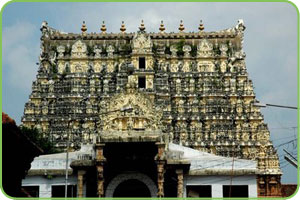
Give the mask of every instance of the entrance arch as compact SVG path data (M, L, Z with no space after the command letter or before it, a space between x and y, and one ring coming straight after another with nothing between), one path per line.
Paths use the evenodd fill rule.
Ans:
M106 190L105 193L105 197L114 197L116 191L116 195L120 195L120 192L122 192L122 185L124 185L124 183L133 184L137 184L144 193L148 197L157 197L157 188L155 183L146 175L142 173L124 173L118 175L112 179L108 185ZM150 196L147 195L151 194L150 195Z
M113 194L113 197L151 197L150 191L149 190L147 186L142 182L136 179L132 179L121 182L118 186L117 186Z

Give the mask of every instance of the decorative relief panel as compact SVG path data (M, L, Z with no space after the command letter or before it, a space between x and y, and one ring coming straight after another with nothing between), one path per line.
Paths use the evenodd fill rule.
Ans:
M136 33L132 41L132 47L133 53L137 54L137 53L141 54L146 53L151 53L152 51L152 43L150 37L151 36L146 37L145 34L140 33Z
M80 40L79 40L75 42L72 47L71 53L71 57L74 58L86 58L87 56L87 47L85 43L84 43Z
M71 65L71 73L78 73L87 72L88 66L88 65L87 61L75 61L77 62L72 62Z
M96 73L100 73L102 70L102 63L99 61L95 61L94 64L94 70Z
M213 56L213 44L208 41L208 40L205 39L203 40L198 44L197 49L197 56L200 57L208 57Z
M102 112L107 112L115 110L120 110L126 108L133 108L133 112L112 112L106 115L100 116L100 119L102 130L149 130L160 130L162 127L161 121L162 115L162 109L154 105L153 102L144 95L138 92L132 87L128 87L127 90L108 99L101 102L102 107L107 108Z
M59 54L58 53L58 58L63 58L64 57L65 47L66 46L61 45L57 47L57 51Z
M215 70L215 66L213 62L211 61L199 61L197 64L197 68L199 69L196 69L200 72L214 72Z
M62 74L63 73L65 72L65 62L63 61L59 61L58 64L58 73Z

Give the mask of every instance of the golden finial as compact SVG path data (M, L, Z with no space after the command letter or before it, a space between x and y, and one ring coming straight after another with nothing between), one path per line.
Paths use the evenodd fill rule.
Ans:
M100 29L102 32L102 33L106 33L106 29L107 31L106 27L105 22L104 20L103 23Z
M142 19L141 24L139 28L141 32L142 30L142 32L146 30L144 29L146 29L144 25L144 21Z
M126 30L126 28L124 22L123 20L121 26L120 30L123 34Z
M160 33L164 33L165 29L163 22L162 20L159 28L160 32Z
M81 28L82 33L85 33L87 31L87 27L85 23L85 22L84 20Z
M179 28L178 28L180 32L183 32L185 28L183 24L183 19L182 21L181 19L180 24Z
M201 19L200 22L200 23L198 28L200 32L203 32L204 30L204 25Z

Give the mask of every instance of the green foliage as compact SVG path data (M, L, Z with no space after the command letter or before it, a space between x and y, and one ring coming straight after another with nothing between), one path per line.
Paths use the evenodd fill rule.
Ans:
M65 79L66 75L67 77L67 71L66 73L65 69L61 75L61 80Z
M66 73L70 73L70 66L68 65L66 65L64 72Z
M219 47L214 47L213 52L214 50L215 55L221 55L221 51L220 51Z
M230 41L229 39L227 42L226 40L226 43L228 47L227 55L230 57L233 55L233 51L235 50L234 46L231 45L233 44L230 45L231 42Z
M45 177L50 180L53 179L53 175L49 175L49 174Z
M219 65L218 61L215 65L215 71L219 73L221 73L220 63Z
M52 65L51 68L52 79L56 79L57 77L58 70L56 65Z
M131 46L130 43L127 43L122 45L121 44L120 49L121 53L126 54L128 54L132 52Z
M87 53L88 55L92 55L93 53L93 48L92 47L88 45L87 48Z
M51 50L55 52L56 52L57 48L56 46L51 46L50 49Z
M66 46L65 49L65 55L71 55L71 50L73 49L69 46Z
M32 129L25 127L21 127L20 129L22 133L28 137L31 141L41 148L44 152L43 154L48 154L57 153L59 152L55 147L53 143L54 142L51 142L49 138L42 137L42 134L36 129Z
M56 65L52 65L51 71L53 74L57 74L58 72L57 66Z
M171 54L170 47L166 47L165 50L165 54L171 55L169 54Z
M197 46L196 45L192 45L191 48L191 55L192 57L196 57L197 55Z
M181 40L175 44L175 45L177 49L177 55L179 56L183 56L184 55L183 48L184 44L185 46L185 40L181 39L183 40Z
M102 52L103 54L107 54L106 48L103 46L102 47Z
M233 66L232 69L232 73L236 73L237 71L237 67Z
M52 74L52 79L57 79L58 78L57 74Z

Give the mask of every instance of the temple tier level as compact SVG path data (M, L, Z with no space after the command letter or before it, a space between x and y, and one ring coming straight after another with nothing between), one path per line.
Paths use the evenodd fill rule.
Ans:
M235 27L215 32L205 32L202 22L199 26L199 32L187 33L181 21L178 33L166 33L163 21L159 28L159 33L148 33L143 22L136 33L126 33L126 27L123 22L119 33L107 33L104 22L100 29L102 33L88 33L84 22L80 34L61 32L52 28L44 21L41 27L41 49L37 79L33 82L31 95L25 106L22 122L24 126L37 128L43 136L52 140L58 148L64 149L69 136L70 146L75 150L84 144L114 142L137 142L150 141L158 135L164 143L172 143L224 157L232 157L257 161L257 180L258 196L280 196L280 177L282 173L280 169L278 156L270 139L270 133L259 108L254 105L256 101L252 82L248 76L245 63L245 54L243 50L243 36L245 28L243 21L239 20ZM99 164L99 171L103 170Z

